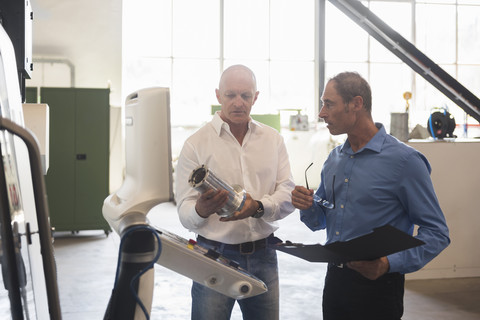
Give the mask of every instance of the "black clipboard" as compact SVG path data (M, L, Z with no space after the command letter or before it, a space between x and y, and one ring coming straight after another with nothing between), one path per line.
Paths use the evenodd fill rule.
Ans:
M315 244L311 245L307 245L299 243L292 243L289 241L270 245L271 248L293 255L311 262L321 262L344 263L351 261L362 260L372 260L398 252L425 244L424 242L390 225L386 225L381 227L375 228L372 232L348 241L331 243L326 245Z

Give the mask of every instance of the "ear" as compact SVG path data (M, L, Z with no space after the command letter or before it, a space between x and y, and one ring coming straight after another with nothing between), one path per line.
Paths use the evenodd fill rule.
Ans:
M217 100L220 104L222 104L220 100L220 93L219 89L215 89L215 92Z
M258 97L259 93L259 91L256 91L253 101L252 105L255 103Z
M360 96L356 96L352 99L353 105L353 110L356 111L362 110L364 106L363 98Z

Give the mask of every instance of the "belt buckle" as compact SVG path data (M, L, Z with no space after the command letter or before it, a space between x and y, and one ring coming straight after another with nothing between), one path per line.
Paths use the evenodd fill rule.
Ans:
M239 250L241 254L248 255L253 254L255 251L255 242L246 242L244 243L240 243L239 246Z
M341 269L346 267L346 264L342 263L339 263L333 262L328 264L330 265L328 266L332 266L337 268L341 268Z

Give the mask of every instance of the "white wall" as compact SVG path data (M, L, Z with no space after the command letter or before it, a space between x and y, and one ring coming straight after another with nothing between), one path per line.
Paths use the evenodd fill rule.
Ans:
M121 56L122 0L105 0L99 1L93 0L71 1L43 0L31 0L34 17L32 29L32 52L34 63L34 68L30 85L43 86L71 86L70 80L69 69L65 64L38 63L34 61L67 60L74 66L74 77L75 87L102 88L111 87L111 94L110 101L113 106L121 106Z
M480 277L480 256L478 232L480 225L480 211L479 200L480 180L478 162L480 155L480 140L459 140L455 142L438 141L434 142L420 141L410 141L408 144L420 151L426 156L432 167L431 175L440 205L445 215L450 232L451 244L436 258L419 271L408 275L408 279L448 278L463 277Z

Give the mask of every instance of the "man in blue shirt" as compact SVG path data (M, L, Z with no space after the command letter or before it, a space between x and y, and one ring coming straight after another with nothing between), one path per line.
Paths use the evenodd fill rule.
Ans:
M419 270L450 244L448 228L433 187L430 176L431 168L426 158L419 152L388 134L382 124L374 122L371 115L372 96L370 86L358 73L344 72L329 80L322 96L323 105L319 115L325 122L332 135L347 134L347 141L333 150L324 164L321 174L321 183L314 196L313 190L297 185L292 192L292 204L300 210L300 219L313 231L327 229L327 243L349 240L370 232L375 228L388 224L413 236L414 225L418 226L417 238L424 241L424 245L370 261L352 261L342 265L329 264L325 281L323 297L323 320L336 319L401 319L403 312L404 274Z

